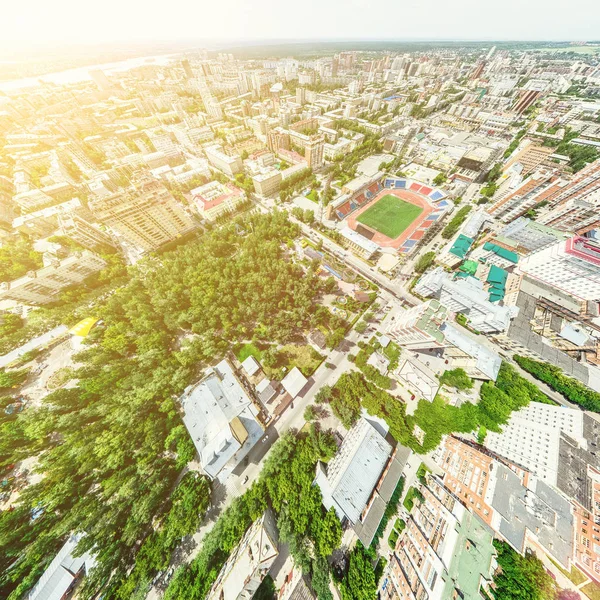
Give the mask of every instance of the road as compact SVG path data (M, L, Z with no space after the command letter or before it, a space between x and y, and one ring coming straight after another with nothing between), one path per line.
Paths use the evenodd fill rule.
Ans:
M341 375L352 367L352 363L348 360L348 356L362 336L356 330L352 329L338 348L329 351L325 359L309 380L301 396L297 397L281 416L274 424L267 429L265 442L261 442L250 452L248 465L240 471L235 470L228 478L224 485L217 482L213 489L213 505L201 526L192 538L192 542L184 542L174 551L172 565L176 567L191 562L200 551L202 538L211 531L220 515L236 497L242 494L258 477L268 455L268 451L278 438L291 428L300 429L305 425L304 412L307 406L313 403L316 393L325 385L333 385ZM166 586L164 581L159 580L150 590L146 600L159 600ZM242 482L248 477L247 483Z

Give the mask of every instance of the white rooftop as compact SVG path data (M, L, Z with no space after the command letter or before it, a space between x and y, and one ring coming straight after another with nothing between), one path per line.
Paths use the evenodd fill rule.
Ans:
M315 482L320 487L324 506L328 509L333 506L341 520L344 516L353 524L358 522L387 463L393 449L380 432L368 419L361 418L347 434L337 454L328 464L326 470L319 469Z
M351 242L357 244L361 248L367 252L373 254L379 250L379 246L374 242L370 240L348 227L345 227L339 231L342 236Z
M494 381L496 380L501 366L502 360L500 355L480 343L458 328L447 322L441 325L440 329L444 334L445 340L458 348L463 352L477 360L477 368L485 375Z
M252 356L248 356L241 364L242 367L246 373L250 376L254 375L256 373L260 370L260 365L256 359Z
M292 398L295 398L305 386L308 380L297 367L294 367L285 377L281 382L281 383L285 390L289 393Z
M73 583L81 569L85 568L86 574L96 563L88 551L79 557L74 557L73 553L78 543L82 539L82 534L71 535L47 568L27 597L28 600L62 600L69 587Z
M231 365L224 359L200 382L187 388L180 400L184 410L183 420L199 454L204 471L212 478L224 479L229 473L243 458L261 437L264 430L257 419L258 411L237 379Z

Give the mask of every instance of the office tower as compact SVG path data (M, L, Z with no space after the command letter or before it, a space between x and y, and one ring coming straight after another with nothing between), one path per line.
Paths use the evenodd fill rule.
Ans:
M112 87L110 81L105 74L101 69L93 69L88 72L90 76L94 82L98 87L100 91L109 91Z
M520 271L529 277L562 292L574 297L582 302L600 303L600 246L596 241L581 237L573 237L536 251L521 259L519 266Z
M159 182L150 178L144 178L135 182L129 189L120 191L110 196L91 201L90 208L97 219L117 232L125 242L142 251L153 250L195 229L194 223L168 190Z

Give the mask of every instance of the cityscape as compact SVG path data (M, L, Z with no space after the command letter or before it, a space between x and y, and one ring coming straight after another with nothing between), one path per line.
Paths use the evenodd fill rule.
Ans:
M278 30L271 38L187 42L189 26L177 40L96 46L94 38L80 53L64 45L0 62L0 599L21 600L600 600L600 41L561 41L532 23L535 41L502 36L429 41L398 31L398 39L296 39ZM352 24L366 18L364 6L352 3ZM590 5L589 28L599 24L600 10Z

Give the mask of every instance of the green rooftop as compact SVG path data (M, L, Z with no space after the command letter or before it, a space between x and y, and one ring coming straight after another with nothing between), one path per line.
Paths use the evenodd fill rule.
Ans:
M492 541L493 537L491 530L473 514L465 510L462 520L456 529L458 537L448 568L448 575L445 579L445 586L441 598L448 599L455 597L454 590L459 592L459 597L465 600L478 600L482 597L479 592L482 579L491 579L490 570L493 556L495 552Z
M494 244L490 242L486 242L483 247L484 250L490 251L499 256L515 264L518 262L519 257L515 252L508 250L498 245Z
M469 275L473 276L476 274L479 263L476 261L471 260L467 260L460 266L459 270Z
M447 308L441 305L439 301L434 299L430 301L428 307L415 324L416 327L432 336L437 341L441 343L444 339L444 334L440 331L439 326L447 319Z
M485 281L490 284L488 289L490 302L498 302L504 298L506 291L506 283L508 275L507 271L496 266L492 265Z
M449 252L454 255L463 260L470 248L474 240L462 234L460 234L454 243Z

